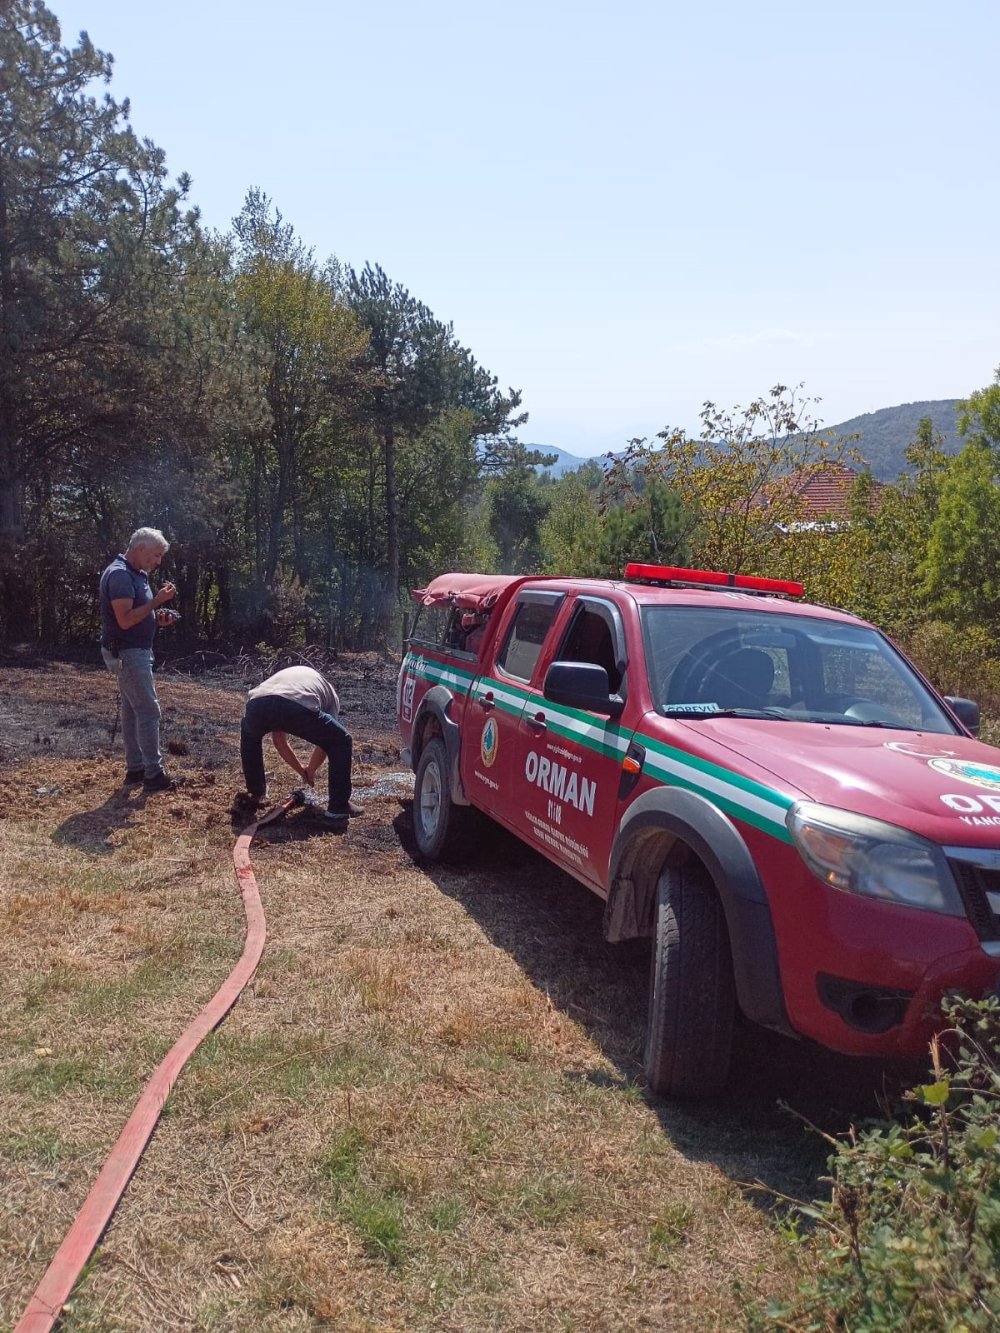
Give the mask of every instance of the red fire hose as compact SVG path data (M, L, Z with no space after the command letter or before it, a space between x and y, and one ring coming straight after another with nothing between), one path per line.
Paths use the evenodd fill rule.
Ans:
M277 818L304 801L302 793L298 792L249 826L238 836L232 857L247 920L244 948L238 963L220 989L179 1038L152 1075L88 1195L38 1285L13 1333L47 1333L58 1319L78 1277L102 1235L144 1151L170 1091L185 1064L207 1035L222 1021L252 977L260 961L266 937L266 924L258 888L249 857L250 844L258 827Z

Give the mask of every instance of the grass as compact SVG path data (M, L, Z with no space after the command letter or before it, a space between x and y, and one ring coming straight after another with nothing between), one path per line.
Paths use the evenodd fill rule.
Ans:
M722 1107L671 1107L646 1098L639 1065L647 958L641 948L611 949L600 943L600 903L538 861L506 850L466 869L418 867L405 850L407 812L394 798L379 798L342 838L303 835L291 819L252 850L268 921L268 948L255 980L185 1070L70 1313L66 1328L294 1331L477 1330L729 1329L739 1324L742 1301L784 1295L792 1278L783 1240L740 1183L756 1179L805 1198L815 1194L815 1157L802 1149L799 1127L740 1090ZM32 780L63 793L0 821L0 1147L0 1328L15 1322L157 1061L227 974L242 945L243 920L231 864L232 830L224 812L237 778L230 753L224 774L212 785L189 758L191 783L159 805L115 794L118 759L53 762ZM169 680L171 730L198 752L192 728L238 717L238 697Z
M42 1126L20 1132L0 1134L0 1153L13 1161L30 1161L43 1166L51 1166L68 1154L69 1150L67 1145L54 1130Z

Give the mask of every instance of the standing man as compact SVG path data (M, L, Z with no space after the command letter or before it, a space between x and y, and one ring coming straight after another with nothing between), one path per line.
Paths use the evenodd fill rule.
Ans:
M351 790L352 737L339 720L339 698L332 684L316 670L307 666L295 666L278 671L250 691L241 724L240 743L241 760L250 803L259 804L267 794L263 754L263 737L270 732L276 748L284 761L311 786L324 760L328 760L328 807L324 817L329 827L339 830L346 828L349 817L362 814L362 808L350 800ZM315 747L307 765L303 767L288 743L287 733L312 743Z
M175 619L175 613L158 609L175 596L176 588L167 581L154 596L147 575L158 567L169 545L161 531L143 526L132 534L125 554L120 554L105 568L100 579L101 647L103 661L118 681L126 762L125 784L142 782L145 792L171 791L178 784L165 773L159 746L160 707L153 680L153 643L157 624L168 625Z

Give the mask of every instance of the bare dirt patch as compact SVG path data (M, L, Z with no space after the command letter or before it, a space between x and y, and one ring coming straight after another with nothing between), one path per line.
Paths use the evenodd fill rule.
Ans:
M786 1289L790 1272L766 1206L768 1188L809 1197L824 1154L774 1103L784 1094L813 1114L835 1094L841 1067L747 1034L731 1097L712 1106L682 1108L646 1098L640 1068L647 956L643 945L612 948L600 940L600 902L499 832L468 866L426 866L416 856L393 721L395 668L376 659L343 659L331 667L355 741L354 788L366 811L342 837L318 831L308 809L293 813L254 844L253 859L268 918L268 947L254 983L181 1077L161 1123L64 1322L75 1330L728 1329L745 1303ZM242 947L243 920L231 862L230 799L240 783L236 736L247 679L158 676L170 768L187 779L177 792L153 797L123 786L113 684L102 670L43 663L0 670L0 1324L16 1321L157 1061L226 976ZM293 778L272 753L275 794Z

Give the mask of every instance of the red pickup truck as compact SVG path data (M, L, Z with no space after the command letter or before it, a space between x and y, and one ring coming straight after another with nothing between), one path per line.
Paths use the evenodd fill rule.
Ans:
M609 941L649 935L653 941L645 1064L652 1089L675 1097L710 1096L727 1081L736 1015L842 1052L890 1057L922 1054L949 989L980 995L996 989L1000 970L1000 751L978 741L979 710L971 700L941 697L879 629L845 612L801 602L797 583L634 564L620 581L449 573L413 594L420 608L398 677L398 721L415 778L414 821L417 846L428 859L451 856L472 807L487 814L605 899L604 930Z

